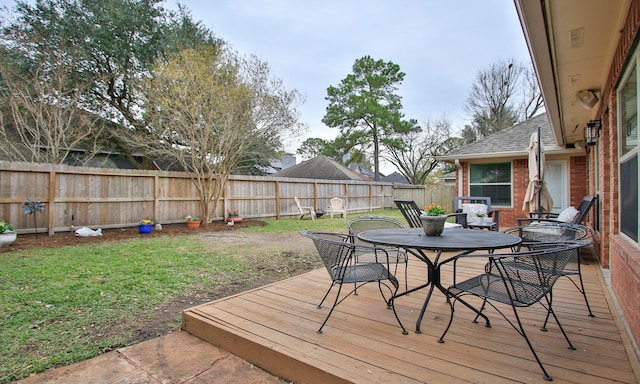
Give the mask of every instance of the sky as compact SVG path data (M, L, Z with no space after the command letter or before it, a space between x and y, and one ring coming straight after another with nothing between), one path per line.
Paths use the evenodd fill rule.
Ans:
M290 151L295 151L304 139L310 137L333 139L339 134L338 128L329 128L321 122L328 104L325 99L328 86L336 86L350 73L356 60L366 55L398 64L405 77L397 93L402 97L403 109L406 118L415 118L420 123L445 117L451 122L454 130L461 130L470 119L464 107L476 75L498 61L514 59L525 64L530 62L528 51L514 5L511 0L396 0L306 0L183 0L195 20L199 20L217 36L225 40L241 54L254 54L269 65L273 75L282 79L287 89L298 89L307 99L299 109L302 121L310 127L309 132L288 145Z
M267 0L180 0L191 12L192 17L228 43L242 55L254 54L269 65L272 75L281 79L288 90L297 89L307 100L299 107L300 119L310 127L307 133L287 143L285 150L295 152L303 140L310 137L333 139L339 134L338 128L329 128L321 122L328 104L325 99L328 86L339 86L341 80L351 73L356 60L366 55L399 65L406 77L397 90L402 99L404 117L416 119L419 123L444 117L451 122L455 131L461 130L470 120L464 107L476 75L498 61L514 60L528 65L530 59L513 1L508 0ZM176 0L167 0L163 6L177 10ZM13 0L0 0L0 6L14 4Z

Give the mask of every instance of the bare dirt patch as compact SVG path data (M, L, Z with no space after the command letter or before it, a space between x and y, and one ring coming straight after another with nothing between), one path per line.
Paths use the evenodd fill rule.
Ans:
M190 229L184 223L179 224L163 225L161 231L154 230L151 234L140 234L137 227L118 229L102 229L103 236L87 237L76 237L73 232L59 232L52 236L48 236L46 233L34 234L19 234L16 242L9 247L0 248L0 253L35 248L55 248L72 245L89 244L111 241L118 241L131 239L167 236L177 236L203 234L220 232L231 233L241 228L249 226L262 226L266 224L262 221L256 220L245 220L241 223L230 227L223 222L214 222L196 229Z
M278 234L256 234L238 230L248 226L264 226L264 222L257 220L246 220L231 227L222 222L214 222L196 229L190 229L184 224L164 225L161 231L154 231L147 235L141 235L136 227L124 229L111 229L103 230L103 236L80 238L71 233L56 233L53 237L46 234L19 234L16 242L9 247L0 248L0 253L37 248L55 248L72 245L87 244L155 237L195 235L194 241L203 241L211 247L242 247L247 249L246 257L251 258L251 268L242 276L232 283L223 285L213 285L207 289L192 293L187 296L174 298L168 305L157 308L149 318L134 319L128 324L114 324L112 329L103 329L96 332L95 341L113 334L130 334L128 345L164 335L179 329L181 321L181 312L185 309L204 303L261 286L309 271L322 266L312 242L296 233ZM104 348L104 352L123 346L115 345Z

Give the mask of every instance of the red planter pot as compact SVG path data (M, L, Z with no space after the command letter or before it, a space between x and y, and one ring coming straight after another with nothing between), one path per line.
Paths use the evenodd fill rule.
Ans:
M193 229L195 228L199 228L201 224L201 223L200 219L199 221L187 221L186 223L188 227Z

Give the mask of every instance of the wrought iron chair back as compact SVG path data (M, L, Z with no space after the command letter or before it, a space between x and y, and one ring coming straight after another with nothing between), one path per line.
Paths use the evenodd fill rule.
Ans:
M579 212L569 224L583 225L586 218L591 208L596 203L597 197L593 196L585 196L576 209ZM532 212L528 218L517 218L518 225L525 225L533 222L554 223L563 223L563 221L558 220L559 215L556 213L545 213L539 216L536 212Z
M552 380L544 367L526 333L524 326L519 317L517 308L531 306L540 302L554 318L567 342L570 349L575 349L572 344L553 310L550 297L554 284L561 276L568 261L579 245L575 243L559 243L553 248L545 248L527 252L517 252L509 254L488 254L484 255L474 254L462 255L454 259L454 284L448 288L446 294L451 311L449 323L439 340L441 344L452 323L455 303L459 302L474 311L477 316L484 318L487 328L491 325L489 319L483 312L487 303L491 306L524 338L542 371L545 380ZM457 263L461 260L478 257L488 258L489 262L485 269L484 273L460 282L456 282L456 275ZM478 310L462 298L468 295L472 295L483 299L482 305ZM494 302L510 305L514 313L515 321L510 319Z
M347 221L347 226L354 242L362 244L371 245L358 239L357 235L364 231L377 229L400 228L405 228L405 225L400 221L392 217L371 215L365 215L352 218ZM390 262L395 263L394 275L397 275L397 267L399 263L405 264L405 290L408 289L408 279L407 275L408 259L406 252L397 247L383 247L389 255ZM372 254L360 254L356 253L355 258L355 262L368 262L371 258Z
M416 203L412 200L394 200L394 202L408 223L411 228L418 228L422 227L422 223L420 219L421 210Z
M593 246L592 239L593 231L585 226L560 222L551 222L545 221L534 223L530 225L514 227L506 230L504 232L516 235L523 239L521 246L531 250L557 246L558 243L571 242L575 242L578 246L571 255L566 267L561 272L561 276L568 278L575 287L583 296L590 317L595 317L589 305L581 271L581 265L586 263L580 255L581 249ZM544 330L549 319L549 313L547 316L541 328ZM576 282L573 277L578 277Z
M404 334L408 334L397 314L394 305L393 297L397 292L399 285L398 280L390 271L389 255L386 250L373 246L368 246L355 243L351 235L337 233L308 231L301 231L300 234L312 240L325 267L332 281L330 286L317 307L321 308L333 287L337 285L338 289L332 307L316 333L321 333L324 327L337 305L353 294L360 287L371 282L377 282L380 293L388 308L393 310L394 315ZM354 255L358 253L371 253L375 258L369 263L355 263ZM342 285L354 283L354 289L341 297ZM389 299L384 295L383 286L389 291Z

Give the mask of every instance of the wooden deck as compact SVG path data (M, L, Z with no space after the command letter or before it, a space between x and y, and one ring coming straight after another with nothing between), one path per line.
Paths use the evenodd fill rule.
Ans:
M391 311L386 310L375 284L370 284L359 290L359 295L350 297L337 307L321 335L315 332L331 307L315 308L330 283L326 271L321 269L293 278L186 310L183 315L183 329L237 355L270 372L297 383L543 383L542 374L524 340L493 310L487 312L492 322L491 329L471 322L472 313L461 305L457 306L453 324L443 344L436 342L448 322L449 308L439 290L434 293L422 323L422 334L413 333L417 316L427 290L418 291L396 300L396 308L409 334L403 336ZM594 317L588 317L582 296L565 277L559 280L554 291L554 307L576 350L570 350L552 319L546 333L538 329L546 312L539 306L521 311L528 334L547 370L556 383L639 383L639 365L607 290L599 268L593 261L582 270ZM413 259L409 262L409 286L416 286L424 281L426 268L420 261ZM449 273L443 275L443 281L452 281Z

